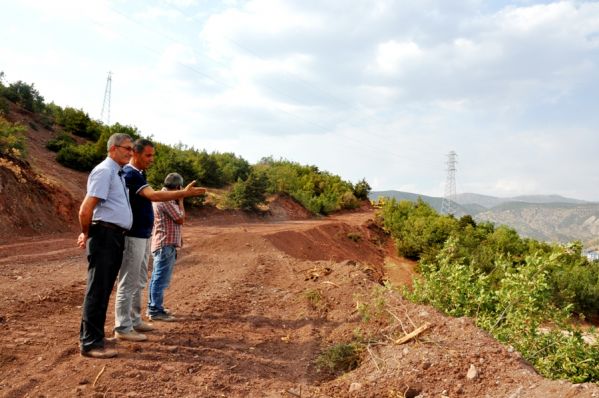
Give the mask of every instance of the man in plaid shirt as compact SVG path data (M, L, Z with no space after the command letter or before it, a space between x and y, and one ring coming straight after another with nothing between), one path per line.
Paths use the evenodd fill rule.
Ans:
M153 321L175 321L175 317L168 313L163 307L164 291L169 285L177 255L177 248L182 247L182 227L185 217L183 198L177 200L153 203L154 217L154 222L152 234L151 251L154 259L151 279L149 287L148 308L148 316ZM165 178L163 190L172 191L181 189L183 185L183 179L178 173L171 173Z

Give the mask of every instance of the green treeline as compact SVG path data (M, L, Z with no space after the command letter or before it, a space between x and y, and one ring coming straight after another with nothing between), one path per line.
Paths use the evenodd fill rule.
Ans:
M513 229L485 222L477 224L469 215L461 218L439 214L423 201L413 202L392 200L382 202L379 215L382 224L395 240L399 254L419 261L420 277L415 278L413 288L404 292L407 296L417 302L429 304L452 316L466 316L474 318L478 326L488 331L499 340L513 346L545 376L553 378L567 378L574 382L599 381L599 346L584 342L582 332L574 326L574 320L599 315L599 262L590 262L581 254L582 246L576 242L567 246L554 245L520 237Z
M208 152L181 144L171 145L155 142L156 148L155 164L148 170L148 182L158 188L167 174L174 171L180 173L186 181L196 180L198 185L215 188L232 187L222 203L227 207L248 210L255 209L266 200L267 194L287 193L315 214L328 214L338 210L355 208L361 200L367 200L370 187L364 179L354 185L335 175L320 170L315 166L305 166L290 161L265 158L256 165L251 165L244 159L232 153ZM82 171L89 171L106 157L106 144L110 135L116 133L127 133L135 139L143 136L136 127L117 124L107 126L89 117L87 113L71 107L62 108L54 103L47 104L34 86L20 81L7 85L2 82L4 74L0 71L0 152L21 155L25 153L23 131L25 127L8 123L2 116L8 114L9 107L8 102L14 103L31 112L39 124L57 133L45 146L56 153L56 160L64 166ZM30 123L31 128L36 128L34 123Z

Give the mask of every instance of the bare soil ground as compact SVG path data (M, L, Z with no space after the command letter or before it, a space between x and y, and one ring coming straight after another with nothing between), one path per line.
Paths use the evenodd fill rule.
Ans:
M154 324L157 328L144 343L117 342L118 357L107 361L84 358L79 355L78 336L87 265L84 252L76 247L75 211L84 193L86 174L68 170L53 162L53 155L42 147L54 133L32 126L27 133L31 143L32 165L39 178L19 183L14 169L0 165L0 222L0 373L0 397L392 397L599 397L599 388L593 384L576 385L543 379L513 351L474 326L471 320L446 317L429 307L412 304L398 295L380 289L383 279L399 285L411 282L414 264L394 255L393 245L373 222L374 212L368 209L327 218L314 219L289 198L275 198L267 215L261 217L222 211L210 206L194 212L184 228L185 246L180 253L172 283L166 295L166 303L179 322ZM340 375L316 368L315 361L322 350L336 344L349 342L357 336L369 341L357 369ZM368 303L383 304L383 311L366 322L360 307ZM394 341L428 322L430 328L402 345ZM114 324L113 305L111 301L106 327L108 336ZM19 202L37 189L41 190L29 202Z
M358 368L337 378L316 368L314 362L321 350L337 343L350 341L358 328L366 332L377 328L376 321L364 322L356 310L356 301L367 301L389 268L399 282L409 279L412 264L393 255L377 229L368 222L373 212L361 212L317 220L266 222L209 221L196 216L184 229L185 243L165 302L180 320L175 323L154 323L158 330L148 333L150 341L142 343L118 342L119 357L109 360L95 360L78 356L78 330L86 271L84 253L75 247L75 234L42 236L0 246L0 395L8 397L31 396L159 397L163 396L248 397L400 397L404 396L545 397L599 397L597 385L579 385L542 379L514 352L475 327L471 320L447 318L429 307L415 305L395 295L386 299L407 333L428 321L433 327L402 346L391 342L404 333L401 329L387 330L391 335L371 345ZM305 293L317 289L323 296L323 305L312 306ZM105 329L108 335L113 325L112 302ZM466 377L471 364L476 368L477 376L471 380Z

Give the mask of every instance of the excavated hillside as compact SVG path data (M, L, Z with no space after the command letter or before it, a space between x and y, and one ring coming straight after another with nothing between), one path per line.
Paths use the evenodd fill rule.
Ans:
M466 318L447 318L432 308L407 301L380 283L406 284L412 279L414 263L396 256L391 241L373 220L376 216L370 208L331 217L314 218L290 198L279 197L271 203L270 215L258 217L208 207L194 212L184 227L184 243L165 302L179 321L171 323L156 323L146 343L117 342L118 357L106 361L83 358L78 353L78 333L87 266L84 252L76 247L76 224L51 224L58 216L54 196L62 197L63 191L57 187L44 191L50 201L35 216L55 229L31 229L21 237L13 225L0 243L0 397L20 397L360 397L599 397L599 388L593 384L576 385L543 379L512 349L497 342ZM60 169L59 165L38 166L46 156L42 134L30 140L31 165L50 181L56 177L40 170L60 170L64 189L76 204L82 198L86 174ZM358 340L366 344L351 364L356 368L347 372L326 369L326 357L321 356L325 349ZM17 195L29 195L36 187L35 183L20 184ZM109 335L114 323L112 300L105 329ZM2 217L16 217L6 211L3 206Z
M43 127L34 114L11 104L11 112L5 117L9 122L18 123L26 127L27 149L28 155L25 161L0 155L0 226L0 243L7 243L27 237L71 231L76 231L77 215L78 207L85 194L86 174L62 166L55 161L55 154L44 147L57 133Z

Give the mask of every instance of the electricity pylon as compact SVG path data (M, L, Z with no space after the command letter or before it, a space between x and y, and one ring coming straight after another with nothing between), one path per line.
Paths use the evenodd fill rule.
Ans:
M101 121L108 126L110 125L110 117L111 95L111 90L112 74L109 70L106 84L105 91L102 109L101 114Z
M455 210L456 196L456 183L455 176L456 172L457 156L456 152L452 150L447 156L448 159L446 163L447 165L447 174L445 186L445 194L443 200L441 209L443 213L448 214L454 214L456 209Z

